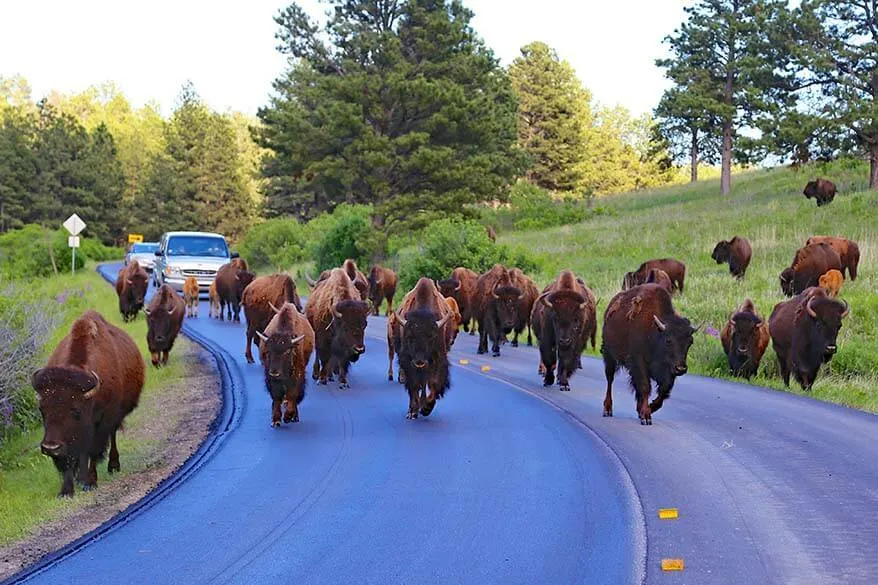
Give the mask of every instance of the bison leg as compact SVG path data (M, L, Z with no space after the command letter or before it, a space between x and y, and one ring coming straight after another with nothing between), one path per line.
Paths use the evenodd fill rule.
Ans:
M631 372L631 382L635 389L636 401L636 406L641 425L652 425L649 397L651 391L651 382L647 374L637 368Z
M393 295L389 295L385 297L385 299L387 303L387 308L385 312L385 316L390 316L390 315L393 311Z
M649 405L651 413L654 413L662 407L664 401L669 397L674 384L672 380L671 383L666 385L660 385L657 390L657 396Z
M493 357L500 357L500 348L501 338L505 341L506 337L502 335L501 331L498 330L490 335L492 342L491 352Z
M232 305L233 315L233 321L236 322L240 322L240 303L237 301L233 301Z
M483 354L487 353L487 334L483 325L479 325L479 342L477 352L479 354Z
M154 367L158 368L160 364L160 352L151 352L151 362Z
M312 372L312 379L316 381L319 379L320 369L320 361L319 357L315 355L313 363Z
M548 343L542 343L540 346L541 361L540 365L544 378L543 385L546 387L553 385L555 381L555 372L556 354L554 346Z
M781 375L782 378L786 387L789 388L790 374L790 369L788 364L786 360L782 357L778 355L778 363Z
M72 497L74 493L74 479L76 467L73 465L69 465L64 471L62 477L62 485L58 496L59 498L66 497Z
M339 363L339 390L345 390L350 388L347 377L348 373L349 366L349 362L346 358Z
M393 381L393 371L394 349L392 340L388 339L388 381Z
M276 428L281 427L281 404L282 400L278 399L273 399L272 404L271 427Z
M532 347L533 345L532 330L530 326L531 325L528 325L527 332L528 333L527 338L527 346Z
M252 364L255 362L252 353L251 347L254 342L255 332L248 327L246 338L245 352L245 356L247 363ZM222 317L222 310L219 315ZM315 363L316 366L316 360Z
M168 351L165 351L161 352L161 363L163 366L167 365L169 358L169 353Z
M605 374L607 382L607 386L606 393L603 405L603 417L613 417L612 385L618 365L614 359L605 354L604 356L605 370Z
M512 347L518 347L519 345L518 339L520 332L520 331L516 329L513 333L513 338L511 344Z
M294 386L293 384L287 392L284 398L284 404L287 406L283 416L283 423L299 422L298 403L301 400L300 397L295 395L293 391Z
M92 489L97 487L97 472L96 467L98 456L94 455L88 458L88 465L86 475L84 479L83 484L81 487L83 491L89 491Z
M225 319L226 303L224 302L226 301L221 298L220 297L219 304L219 319L222 321L226 320Z
M121 469L116 439L117 429L114 429L111 434L111 445L108 462L107 470L110 474L121 471Z

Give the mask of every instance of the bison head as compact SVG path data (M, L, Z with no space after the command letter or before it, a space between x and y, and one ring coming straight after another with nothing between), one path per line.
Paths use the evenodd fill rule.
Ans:
M332 350L334 355L355 361L365 352L364 333L367 323L367 316L369 312L369 306L364 302L356 300L344 300L332 305L333 327Z
M575 291L564 290L540 297L540 302L548 308L548 316L551 321L559 347L563 349L576 348L576 344L581 340L583 330L585 326L585 310L588 303L584 297Z
M753 313L747 312L738 312L733 315L728 324L729 328L728 360L731 371L736 375L743 375L748 378L754 374L760 358L758 354L759 328L763 325L763 320Z
M491 293L494 303L493 303L496 316L502 328L504 333L509 333L515 325L517 318L517 304L522 295L521 290L513 286L495 286Z
M804 334L814 359L821 359L825 362L829 362L837 351L837 335L842 326L842 319L849 315L850 310L848 304L823 296L814 296L806 301L804 314L799 323L799 327L804 328Z
M444 354L444 341L441 336L447 320L453 316L449 313L442 320L437 320L435 313L426 309L419 309L409 312L405 318L397 316L401 329L401 338L400 353L401 361L405 361L418 370L424 370L438 361Z
M688 371L687 360L688 351L693 342L693 335L698 329L692 327L688 319L676 314L672 314L663 318L653 315L654 333L651 337L651 359L649 365L650 376L660 384L670 384L675 377L683 375Z
M622 289L623 291L628 290L640 284L637 272L628 272L623 276Z
M815 181L811 181L807 183L803 193L805 197L809 199L817 196L818 184L816 180Z
M266 336L260 332L256 332L261 341L265 357L263 363L269 388L276 387L269 382L273 381L288 382L295 377L297 373L292 371L292 353L297 345L304 339L304 335L294 337L290 334L280 333L275 333L270 336ZM281 398L273 396L276 400Z
M170 346L175 333L174 329L178 322L177 308L162 304L151 309L143 309L147 317L148 335L148 339L151 351L170 351Z
M145 271L141 269L128 274L126 278L126 285L133 303L132 310L137 311L144 305L144 300L148 286L148 277Z
M779 277L780 285L782 292L787 296L794 296L794 272L792 268L788 267L782 271Z
M729 261L730 257L730 243L727 241L721 241L717 243L712 253L712 257L718 265Z
M238 299L242 298L244 289L255 279L255 274L246 270L239 270L236 274L234 283L236 296Z
M451 297L457 300L461 287L461 283L455 279L444 279L436 282L437 287L442 295L445 297Z
M48 367L37 371L32 376L31 383L38 395L40 412L43 420L44 434L40 447L43 453L52 458L59 470L63 471L76 465L78 456L88 453L93 439L94 427L93 417L94 397L100 390L101 381L97 374L67 367Z

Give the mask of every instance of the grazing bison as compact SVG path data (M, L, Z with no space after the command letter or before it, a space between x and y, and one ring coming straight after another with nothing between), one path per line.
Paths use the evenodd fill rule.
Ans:
M594 344L593 333L596 329L595 308L594 296L586 287L577 280L573 272L565 270L560 273L559 277L544 290L533 307L531 323L539 343L540 355L540 372L544 374L544 386L551 386L555 381L555 366L557 362L557 374L560 391L569 391L569 378L579 366L580 356L590 336Z
M683 294L686 267L683 263L674 259L667 258L663 259L655 259L644 262L636 271L627 273L624 278L622 287L623 291L628 290L633 287L638 285L645 284L651 269L658 269L666 272L676 290Z
M496 242L496 232L492 226L488 225L487 227L486 225L486 233L491 242Z
M256 278L245 288L241 298L247 323L245 357L248 363L255 363L252 354L252 344L257 338L256 332L263 332L275 313L270 306L280 307L287 303L293 303L301 312L301 303L293 279L287 275L281 273Z
M860 251L857 243L851 240L845 238L825 236L813 236L805 243L808 245L820 243L824 243L830 245L839 255L843 268L847 270L847 273L851 280L855 281L857 277L858 266L860 259Z
M830 298L836 298L841 290L844 280L842 273L839 270L833 269L820 276L818 283L820 288L822 288Z
M831 269L842 270L841 260L838 254L832 247L825 243L809 244L797 250L791 266L784 270L780 276L780 283L782 291L786 296L792 296L802 293L806 288L819 286L819 277Z
M445 297L445 302L449 310L452 314L452 319L450 323L452 327L451 331L452 335L451 342L453 344L458 334L460 326L462 322L462 317L456 300L452 297Z
M306 367L314 348L315 340L314 332L306 317L291 303L285 303L276 313L263 332L256 331L260 339L260 359L264 368L266 388L272 399L271 427L280 427L282 404L286 407L283 418L284 423L299 422L298 406L305 397Z
M387 303L386 316L389 316L393 311L393 300L397 286L397 275L393 270L376 265L371 268L368 279L369 287L369 298L372 304L373 315L378 315L380 305L385 299Z
M730 370L733 375L743 377L749 380L757 371L770 339L768 324L756 311L754 303L748 298L739 309L731 315L721 332L720 339L727 358Z
M198 317L199 295L199 289L196 277L188 277L184 282L183 289L184 297L184 301L186 308L186 316L191 318L192 317Z
M749 241L745 238L739 236L735 236L729 241L724 240L717 243L712 253L712 257L717 264L728 263L730 272L735 277L739 280L743 279L752 257L752 250Z
M349 388L347 376L350 363L356 362L365 351L364 335L369 307L362 299L344 269L333 269L329 277L319 286L313 289L306 308L306 315L316 334L316 357L314 364L312 377L319 380L319 384L326 384L332 373L338 370L340 390Z
M343 264L342 268L348 276L357 290L362 301L367 301L369 297L370 287L368 278L359 270L355 261L351 259L346 259Z
M185 303L175 291L166 284L161 286L153 297L148 308L144 310L147 316L147 342L153 366L157 367L167 364L170 352L182 326L185 310Z
M664 270L658 269L650 269L644 284L657 284L672 294L674 289L670 278Z
M87 311L73 323L70 333L63 338L50 357L46 366L33 374L31 382L39 397L39 405L44 427L44 435L40 445L42 453L50 457L63 478L59 496L73 496L75 478L79 480L85 491L97 486L97 462L103 459L109 442L108 474L121 470L115 434L126 416L137 406L145 377L145 365L136 344L126 332L108 323L97 311Z
M119 271L115 285L116 291L119 298L119 309L124 322L133 321L144 305L145 296L148 286L148 275L146 271L137 261L133 260Z
M658 285L644 284L619 293L610 302L604 315L602 349L607 385L603 416L613 416L612 385L615 373L621 365L628 370L636 396L636 406L641 424L652 425L651 415L658 410L669 396L677 377L687 373L687 354L693 342L693 333L698 330L692 327L689 320L677 314L673 307L670 294ZM657 382L657 397L650 404L651 380Z
M448 338L449 331L453 329L453 314L431 279L421 278L405 299L397 314L392 319L393 323L389 328L389 351L397 350L401 376L409 395L408 419L417 419L418 415L429 416L435 407L437 400L442 398L450 385L449 366L447 354L449 349ZM389 376L392 380L392 369Z
M782 377L788 387L791 372L804 391L810 391L822 364L830 361L837 350L837 335L842 325L842 321L849 313L849 306L845 303L829 298L822 289L816 287L808 289L794 298L777 304L769 319L769 329Z
M513 338L511 343L512 347L518 347L518 339L520 334L527 328L527 345L532 347L531 313L535 302L540 293L534 281L528 277L519 268L513 268L509 270L510 278L514 287L520 290L522 294L517 302L516 315L516 321L513 328Z
M807 183L803 193L807 199L815 198L818 207L826 205L832 202L837 192L836 185L830 181L823 179L817 179Z
M477 283L479 275L470 269L462 267L457 267L452 272L450 278L437 282L441 293L446 297L452 297L456 300L461 314L463 329L471 335L475 335L474 314L474 306L476 298Z
M240 258L235 258L230 262L220 267L215 277L216 288L220 304L220 319L223 320L227 305L227 315L229 321L240 322L240 308L244 289L256 278L253 273L248 271L247 262Z
M216 283L214 279L209 288L209 294L208 292L209 301L209 317L214 317L219 318L221 315L221 310L219 298L216 288Z
M481 355L488 352L488 338L492 341L492 356L496 357L500 356L500 342L511 332L518 322L519 301L522 295L522 291L514 286L508 271L505 267L496 263L490 270L478 277L475 304L475 317L478 324L480 339L477 352Z

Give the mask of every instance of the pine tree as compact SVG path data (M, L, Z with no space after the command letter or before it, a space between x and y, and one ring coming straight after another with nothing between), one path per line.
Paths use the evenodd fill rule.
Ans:
M673 87L666 90L654 112L658 120L657 127L673 157L677 159L687 158L690 166L690 182L698 181L698 167L700 163L715 164L719 157L719 143L717 131L721 126L721 122L704 103L704 97L699 95L699 88L692 83L687 87Z

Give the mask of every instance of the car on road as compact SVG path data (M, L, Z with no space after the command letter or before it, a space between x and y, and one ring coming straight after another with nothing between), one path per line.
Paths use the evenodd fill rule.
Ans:
M239 257L237 253L230 252L225 237L217 233L176 231L163 233L158 248L154 253L155 259L154 281L157 287L167 283L174 291L182 292L184 280L192 275L196 278L201 293L206 293L214 279L219 268L234 258Z
M133 260L136 260L148 272L152 272L154 268L155 252L159 247L159 242L142 242L133 244L125 255L124 262L126 266Z

